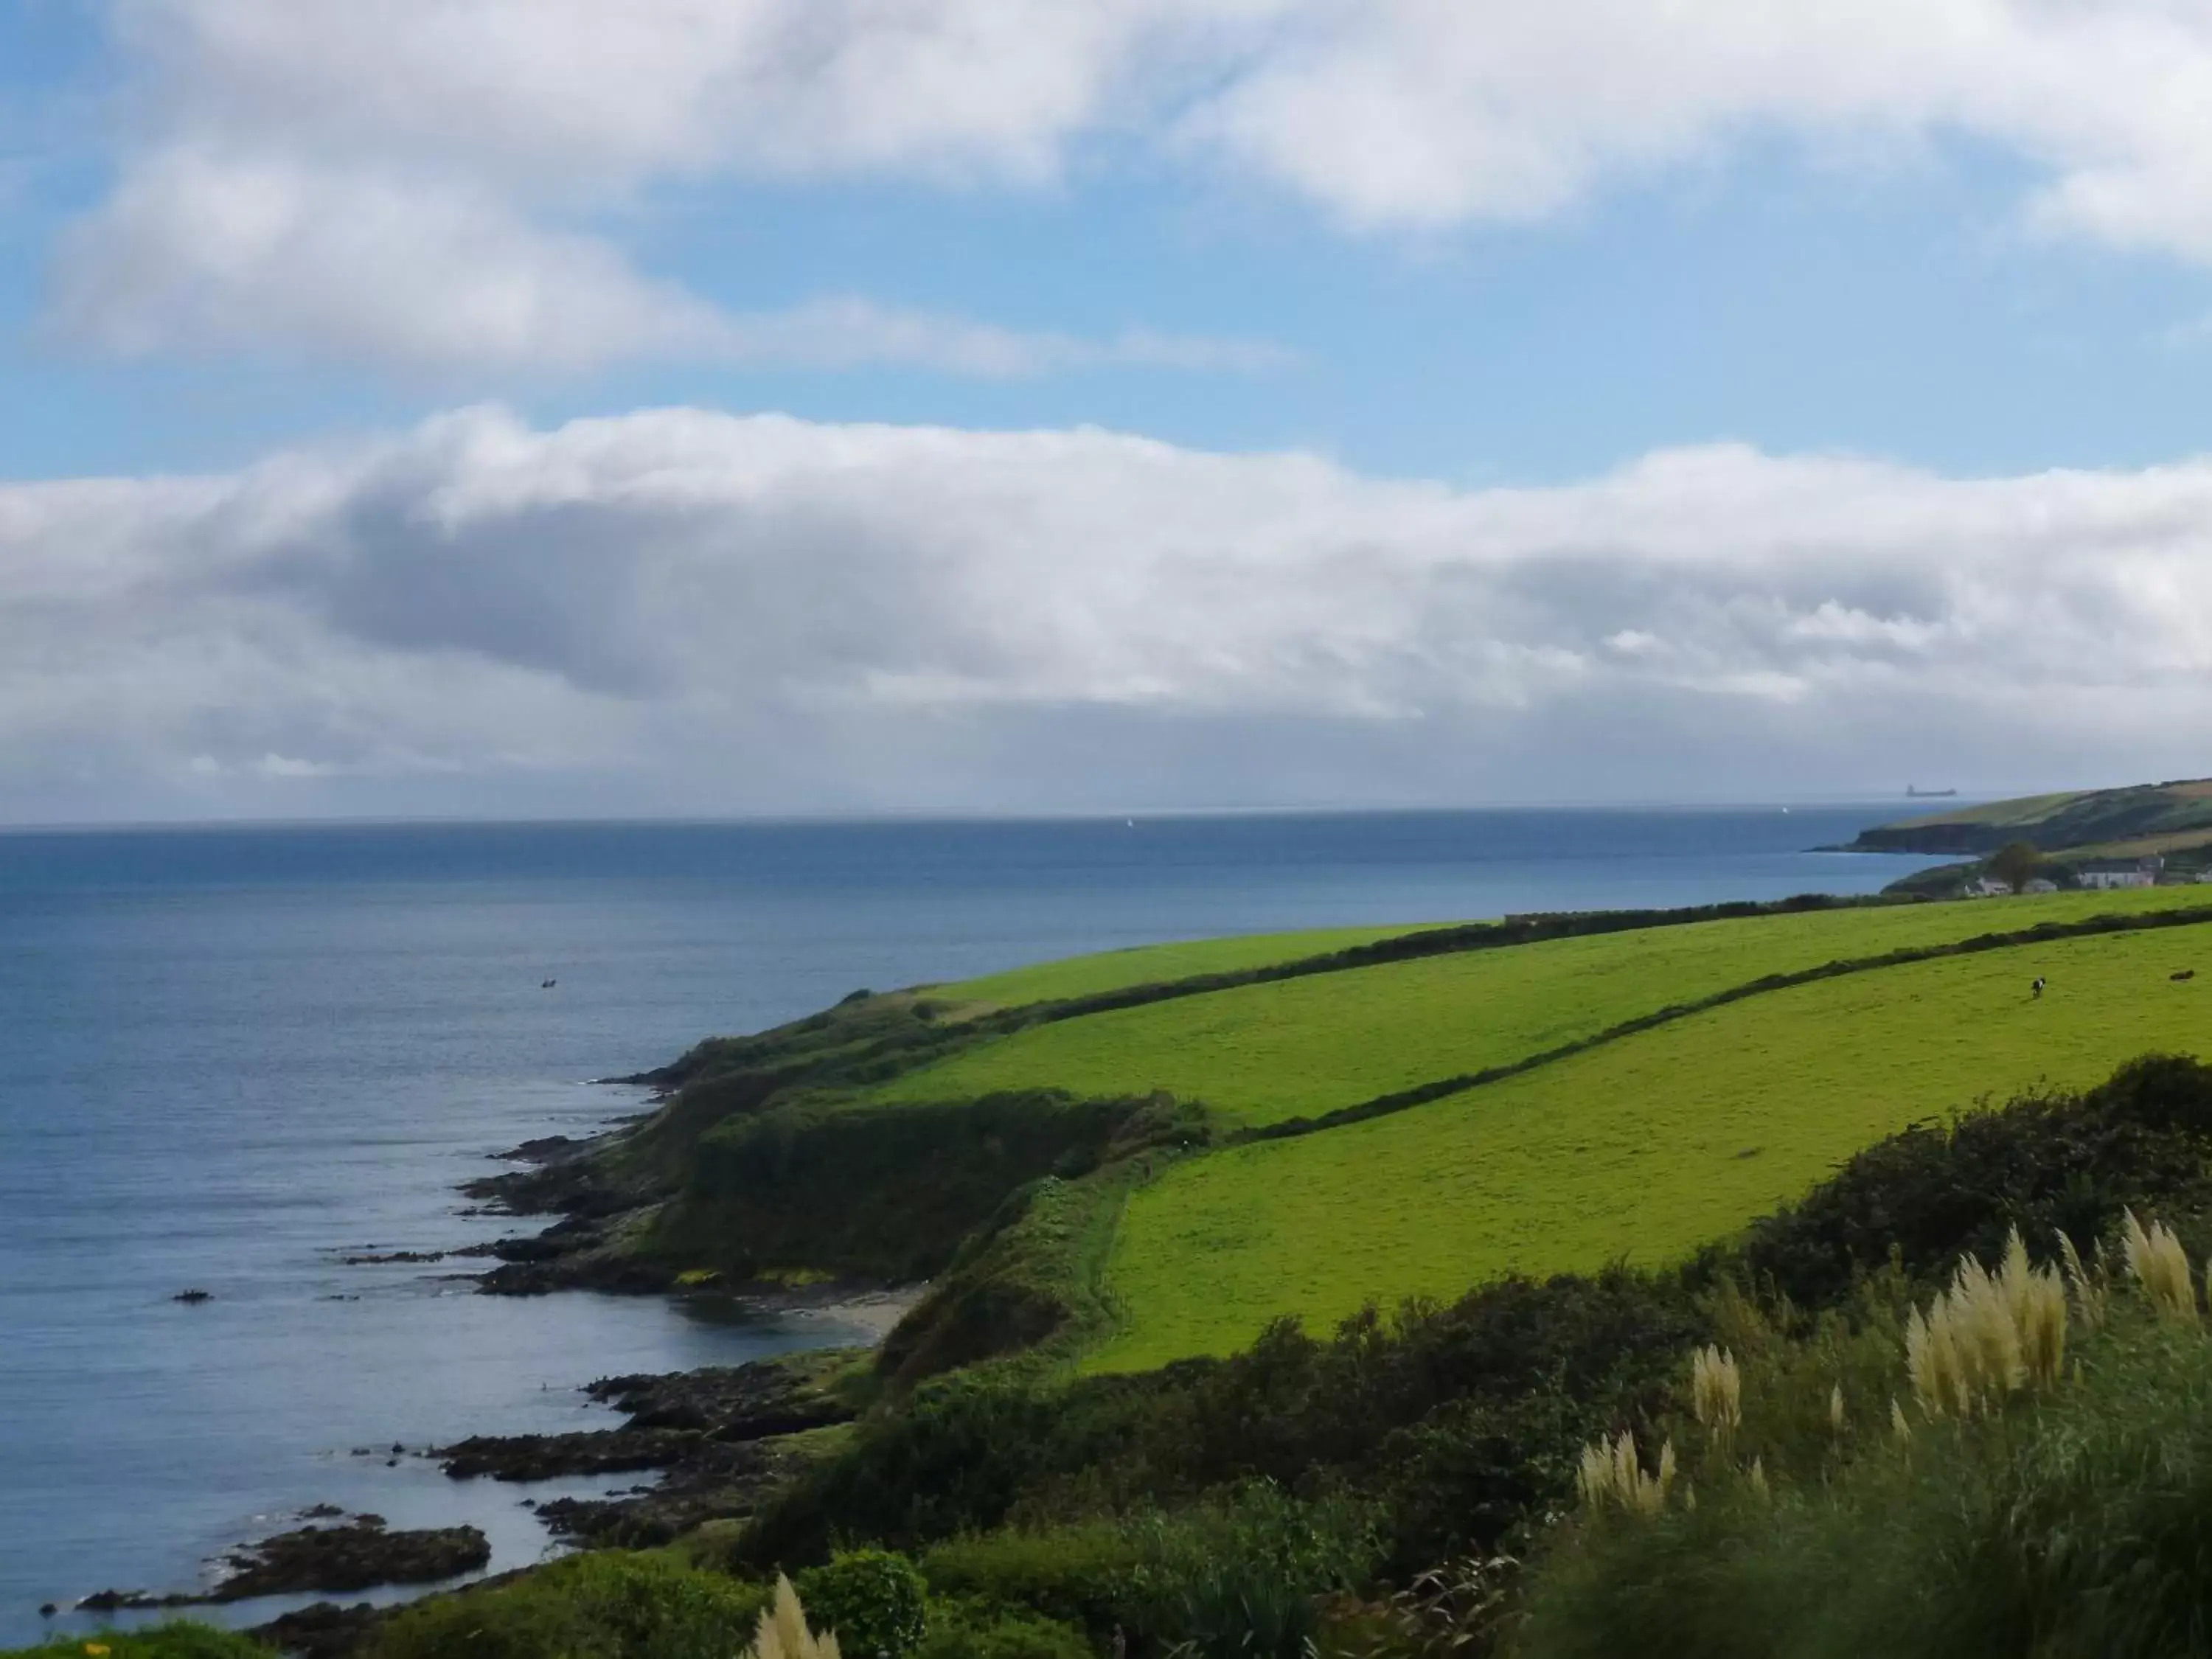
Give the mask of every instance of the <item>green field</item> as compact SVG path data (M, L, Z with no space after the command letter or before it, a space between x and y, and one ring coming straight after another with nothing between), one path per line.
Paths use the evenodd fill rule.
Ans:
M2205 903L2212 895L2187 887L2106 894L2074 893L1993 902L1830 911L1697 923L1472 951L1243 987L1030 1028L899 1077L876 1091L884 1101L948 1099L1048 1085L1098 1097L1164 1091L1206 1103L1233 1122L1262 1124L1325 1112L1407 1088L1518 1060L1658 1011L1772 975L2038 924ZM1158 953L1127 951L1060 965L1024 973L1060 995L1125 957ZM1283 939L1340 941L1278 954L1304 954L1357 941L1347 936L1296 935ZM1229 940L1223 946L1254 951L1262 940ZM1163 951L1203 952L1204 947L1172 945ZM957 988L971 995L994 981Z
M2212 925L2085 938L1880 969L1759 996L1600 1047L1502 1082L1368 1122L1218 1152L1182 1163L1128 1200L1111 1254L1108 1279L1125 1329L1090 1361L1097 1369L1133 1369L1243 1346L1279 1313L1330 1322L1370 1300L1452 1297L1499 1273L1594 1268L1616 1257L1649 1264L1676 1258L1802 1192L1855 1150L1908 1122L2037 1084L2086 1085L2145 1050L2203 1051L2212 1031ZM2032 902L1937 908L1901 915L1954 918L1954 932L1980 932ZM1896 926L1901 913L1864 914L1825 920ZM2027 984L2039 972L2051 978L2049 994L2033 1001ZM2167 975L2193 967L2203 977L2177 985Z
M1012 1006L1092 995L1135 985L1250 969L1344 950L1446 922L1332 929L1234 937L1137 947L1031 965L976 979L933 988L935 994L998 1006Z

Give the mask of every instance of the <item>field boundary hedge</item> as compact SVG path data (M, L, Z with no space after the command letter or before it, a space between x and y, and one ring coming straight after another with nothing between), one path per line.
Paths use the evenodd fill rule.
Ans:
M2081 937L2212 923L2212 904L2133 915L2111 915L2069 922L2044 922L2027 928L1929 945L1904 946L1872 957L1839 959L1809 969L1765 975L1689 1002L1669 1006L1519 1060L1395 1091L1323 1114L1238 1130L1222 1137L1222 1146L1291 1139L1382 1117L1511 1078L1684 1018L1755 997L1831 979L1931 961Z

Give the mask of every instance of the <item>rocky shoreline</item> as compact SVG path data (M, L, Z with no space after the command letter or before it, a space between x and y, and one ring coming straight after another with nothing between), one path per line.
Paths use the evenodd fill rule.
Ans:
M555 1534L580 1543L644 1547L665 1543L706 1522L747 1516L803 1456L792 1438L851 1420L857 1411L836 1389L865 1350L809 1350L738 1365L674 1373L604 1378L587 1386L589 1396L625 1414L623 1427L550 1435L477 1436L431 1452L451 1478L532 1482L572 1476L653 1471L658 1480L601 1498L563 1498L540 1506L538 1515Z
M434 1583L479 1570L490 1561L490 1547L484 1534L474 1526L391 1531L382 1516L372 1514L351 1516L321 1506L295 1517L314 1523L279 1532L225 1555L228 1573L209 1592L156 1594L106 1589L77 1601L76 1610L99 1613L220 1605L283 1594L353 1592L380 1585Z
M430 1265L452 1258L493 1258L498 1265L459 1275L485 1294L531 1296L573 1288L634 1294L708 1294L764 1316L848 1331L863 1345L805 1349L735 1366L603 1377L581 1390L627 1419L620 1426L554 1434L483 1435L409 1455L435 1459L449 1478L519 1483L635 1473L653 1479L599 1496L525 1502L555 1538L580 1546L647 1547L665 1543L708 1522L744 1518L807 1459L805 1437L858 1415L837 1384L865 1370L872 1349L918 1299L921 1288L889 1289L872 1284L683 1285L668 1271L625 1257L614 1247L613 1225L638 1212L639 1195L609 1189L589 1157L605 1139L548 1136L488 1156L521 1166L461 1184L475 1213L556 1217L542 1231L445 1250L359 1248L337 1256L342 1266ZM285 1594L343 1595L383 1586L434 1584L479 1572L490 1562L490 1543L476 1526L392 1530L380 1516L317 1505L293 1517L304 1523L241 1547L221 1558L227 1572L211 1589L191 1594L106 1589L70 1603L74 1611L100 1613L217 1606ZM322 1600L254 1627L249 1634L307 1659L343 1659L393 1609Z

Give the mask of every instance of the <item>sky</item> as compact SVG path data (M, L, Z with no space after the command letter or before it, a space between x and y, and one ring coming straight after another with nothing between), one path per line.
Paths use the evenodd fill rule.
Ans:
M779 816L1880 799L1915 785L1985 793L2203 775L2212 690L2212 10L2179 0L5 0L0 6L0 823L329 817Z

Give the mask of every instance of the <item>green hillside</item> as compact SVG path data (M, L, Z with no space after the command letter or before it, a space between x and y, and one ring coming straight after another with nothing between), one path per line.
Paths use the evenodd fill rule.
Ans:
M963 1002L1006 1007L1086 997L1141 984L1237 972L1334 952L1413 931L1409 926L1389 927L1352 927L1224 938L1137 947L1048 962L934 988L938 994Z
M2041 1082L2081 1085L2145 1050L2201 1048L2212 1022L2212 925L2083 938L1871 971L1752 998L1430 1105L1304 1137L1241 1146L1181 1164L1129 1200L1115 1238L1108 1279L1125 1328L1091 1363L1118 1370L1241 1346L1283 1312L1326 1324L1372 1300L1450 1297L1498 1274L1593 1269L1618 1258L1652 1265L1687 1253L1804 1190L1854 1150L1915 1120ZM2052 982L2046 997L2032 999L2027 981L2039 973ZM2175 984L2170 973L2202 968L2204 979Z
M1702 1000L1771 975L1800 973L1834 961L1948 943L1992 931L2159 908L2202 898L2186 888L2122 894L2062 894L1990 906L1924 905L1767 916L1546 941L1251 985L1032 1027L899 1076L874 1092L878 1101L943 1100L1048 1087L1093 1097L1164 1091L1204 1103L1236 1125L1261 1125L1345 1109L1383 1095L1520 1061L1667 1008ZM1085 959L1009 980L1060 996L1105 984L1105 975L1146 951ZM976 995L981 981L952 992ZM1228 942L1253 951L1265 941Z
M2063 793L2015 799L1905 819L1863 831L1852 844L1854 850L1979 856L2014 841L2026 841L2046 853L2184 852L2212 843L2212 780L2191 780L2104 790Z

